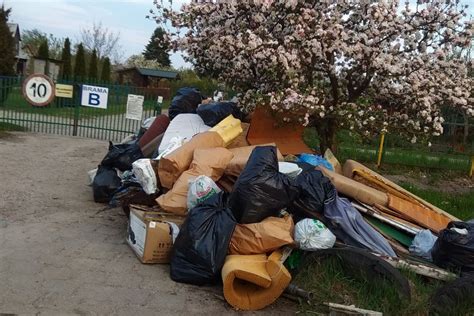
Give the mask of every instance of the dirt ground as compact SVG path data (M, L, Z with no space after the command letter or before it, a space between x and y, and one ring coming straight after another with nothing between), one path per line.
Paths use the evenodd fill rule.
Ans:
M107 151L107 142L89 139L25 133L0 134L0 313L29 314L77 314L84 315L95 314L180 315L187 314L218 315L236 313L224 300L221 287L199 287L176 283L169 278L169 265L144 265L140 263L124 241L126 234L126 218L119 209L103 211L104 205L93 203L92 190L87 184L87 171L96 167ZM261 314L294 314L295 306L289 301L282 299L265 310Z

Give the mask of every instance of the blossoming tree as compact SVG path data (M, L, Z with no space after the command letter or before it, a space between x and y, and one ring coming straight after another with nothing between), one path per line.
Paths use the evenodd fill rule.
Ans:
M449 106L461 109L469 115L474 115L471 79L467 76L465 63L453 54L469 46L473 35L474 23L466 19L466 7L453 0L435 0L401 4L397 1L345 0L298 1L294 0L231 0L184 5L179 11L155 0L158 11L153 18L159 23L171 24L176 31L169 33L169 39L176 49L184 50L198 71L213 75L243 94L240 102L246 109L266 104L285 121L294 121L316 127L321 140L322 149L334 146L336 130L343 128L367 135L388 131L402 135L415 142L443 133L440 106Z

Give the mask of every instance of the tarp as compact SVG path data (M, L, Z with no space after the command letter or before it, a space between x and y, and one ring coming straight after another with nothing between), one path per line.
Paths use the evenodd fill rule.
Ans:
M365 248L377 253L393 257L397 256L385 238L375 230L366 222L364 220L361 214L353 207L348 199L342 198L335 194L335 198L331 199L325 203L324 211L325 223L331 231L335 234L337 238L343 241L344 243L361 248Z
M283 218L269 217L258 223L248 224L237 224L231 239L229 246L229 254L235 254L246 255L267 253L283 246L293 243L293 237L294 224L290 215Z

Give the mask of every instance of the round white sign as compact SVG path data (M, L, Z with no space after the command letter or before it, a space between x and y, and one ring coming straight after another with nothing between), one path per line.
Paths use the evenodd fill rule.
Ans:
M44 75L40 74L33 74L24 80L23 87L23 94L27 101L31 104L37 106L44 106L50 103L54 98L55 90L54 84L50 78Z

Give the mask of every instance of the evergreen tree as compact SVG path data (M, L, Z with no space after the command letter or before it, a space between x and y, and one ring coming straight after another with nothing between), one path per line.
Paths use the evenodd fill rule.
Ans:
M97 79L98 71L98 66L97 53L95 49L92 52L92 53L89 64L89 70L88 75L89 79Z
M69 38L65 38L64 46L62 52L62 63L63 61L62 68L62 77L63 79L67 79L71 78L72 73L71 56L71 52L70 43L71 45Z
M48 43L47 39L46 39L41 42L41 43L38 50L37 57L43 59L48 59L49 57L49 50Z
M7 22L8 22L9 14L11 13L11 9L6 9L3 5L0 9L0 75L10 76L15 74L14 68L15 64L15 44L14 39L10 32Z
M103 62L101 74L101 78L100 79L105 82L109 82L110 81L111 67L110 59L107 57L105 57Z
M38 49L37 57L45 60L44 72L42 72L46 75L49 75L49 60L48 62L49 54L49 50L48 43L47 39L46 39L42 41Z
M85 53L84 48L82 43L80 43L77 48L75 65L74 70L74 76L75 80L79 80L84 79L86 74L85 57Z
M167 40L165 40L165 32L163 28L157 27L154 32L152 36L143 53L145 59L150 60L154 60L158 62L161 66L165 67L169 67L171 64L168 52L169 50L169 45Z

